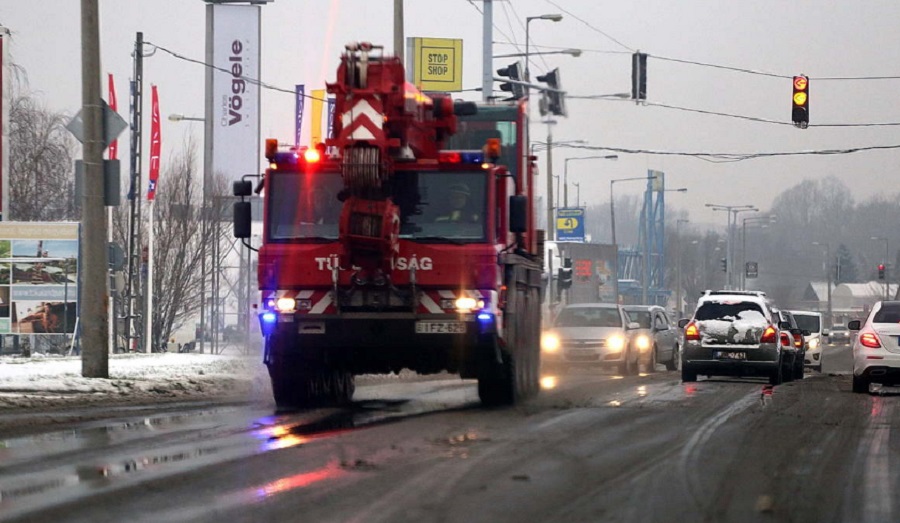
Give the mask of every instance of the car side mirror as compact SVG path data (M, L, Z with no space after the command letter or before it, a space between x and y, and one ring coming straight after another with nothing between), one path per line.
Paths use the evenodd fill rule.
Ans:
M683 329L686 327L690 320L686 318L683 318L678 320L677 324L679 328Z
M526 196L518 195L513 195L509 197L509 229L511 233L524 233L527 229L527 214L528 202Z
M628 323L626 328L629 330L633 330L640 329L640 324L637 322L632 322Z
M250 238L252 230L251 229L251 203L248 201L242 201L233 203L233 222L234 238Z
M829 329L825 329L822 331L822 335L826 337L830 336L830 331Z
M847 323L847 325L849 330L856 331L860 330L861 326L861 324L860 320L853 320Z
M812 333L808 330L802 330L801 333L804 337L809 337L811 334Z
M802 331L799 329L789 329L791 334L794 335L802 335Z
M790 322L784 321L778 323L778 325L780 330L790 330L791 326Z

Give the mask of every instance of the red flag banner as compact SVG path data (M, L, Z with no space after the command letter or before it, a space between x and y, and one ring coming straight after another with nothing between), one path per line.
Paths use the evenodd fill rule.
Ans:
M149 171L148 200L153 200L155 196L156 187L159 175L160 167L160 119L158 97L157 86L152 85L152 112L151 135L150 152Z
M114 84L113 74L108 74L108 104L114 113L117 111L117 102ZM108 159L113 160L117 160L117 140L113 140L109 145L108 150Z

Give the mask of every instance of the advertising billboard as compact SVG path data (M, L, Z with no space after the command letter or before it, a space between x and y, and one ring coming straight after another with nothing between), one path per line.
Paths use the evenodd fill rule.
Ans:
M255 5L209 4L207 8L207 61L215 66L207 69L206 125L207 139L211 138L211 148L207 150L210 168L206 170L206 176L221 175L230 180L238 179L245 174L258 173L260 169L259 145L260 107L260 91L257 82L260 75L260 7ZM209 179L204 186L209 187Z
M78 294L79 224L73 223L3 222L0 226L0 334L74 334L78 316Z
M615 245L607 244L573 243L558 243L561 257L572 259L572 284L567 293L567 303L618 303L617 249Z

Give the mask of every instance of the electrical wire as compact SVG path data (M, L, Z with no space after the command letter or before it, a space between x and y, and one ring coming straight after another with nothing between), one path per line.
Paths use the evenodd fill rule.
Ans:
M560 148L574 149L588 151L606 151L625 154L643 154L667 156L683 156L712 161L717 163L741 161L762 158L797 156L811 156L820 155L824 156L850 154L868 151L900 149L900 144L891 145L862 146L853 148L798 151L748 153L720 153L698 152L664 151L659 150L593 146L587 145L565 144Z
M522 22L523 18L519 16L518 12L517 12L513 3L509 1L509 6L512 10L515 18L519 23L520 27L527 33L527 22ZM550 68L546 60L543 55L537 55L541 61L544 67L545 71L550 70ZM531 42L527 42L530 47L532 45L537 46L531 38ZM506 3L503 3L504 12L506 12ZM529 57L529 61L531 61L531 57ZM509 16L507 12L507 19Z
M232 71L229 69L221 68L203 61L187 57L154 43L145 40L143 44L151 46L170 55L175 58L199 65L231 75ZM251 84L259 86L261 88L279 92L287 93L293 95L301 94L292 89L287 89L269 84L255 78L247 77L242 77L242 79ZM325 102L327 100L303 93L300 95L307 99L317 100Z
M610 35L589 23L588 22L562 7L556 2L552 0L545 0L550 4L582 23L591 29L627 50L634 52L634 49L624 44Z

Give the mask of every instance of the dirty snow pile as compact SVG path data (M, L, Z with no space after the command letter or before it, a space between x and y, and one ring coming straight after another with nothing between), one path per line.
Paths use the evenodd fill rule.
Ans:
M193 399L218 397L254 399L268 395L268 378L259 356L160 353L111 355L109 359L109 379L82 377L82 363L80 358L36 355L30 358L14 357L0 357L0 409L28 406L43 406L55 404L90 403L109 401L118 403L172 399Z
M765 317L759 311L747 310L739 313L737 318L729 316L715 320L705 320L701 322L704 338L702 343L710 343L720 339L729 339L739 343L755 343L761 335L763 329L767 324Z

